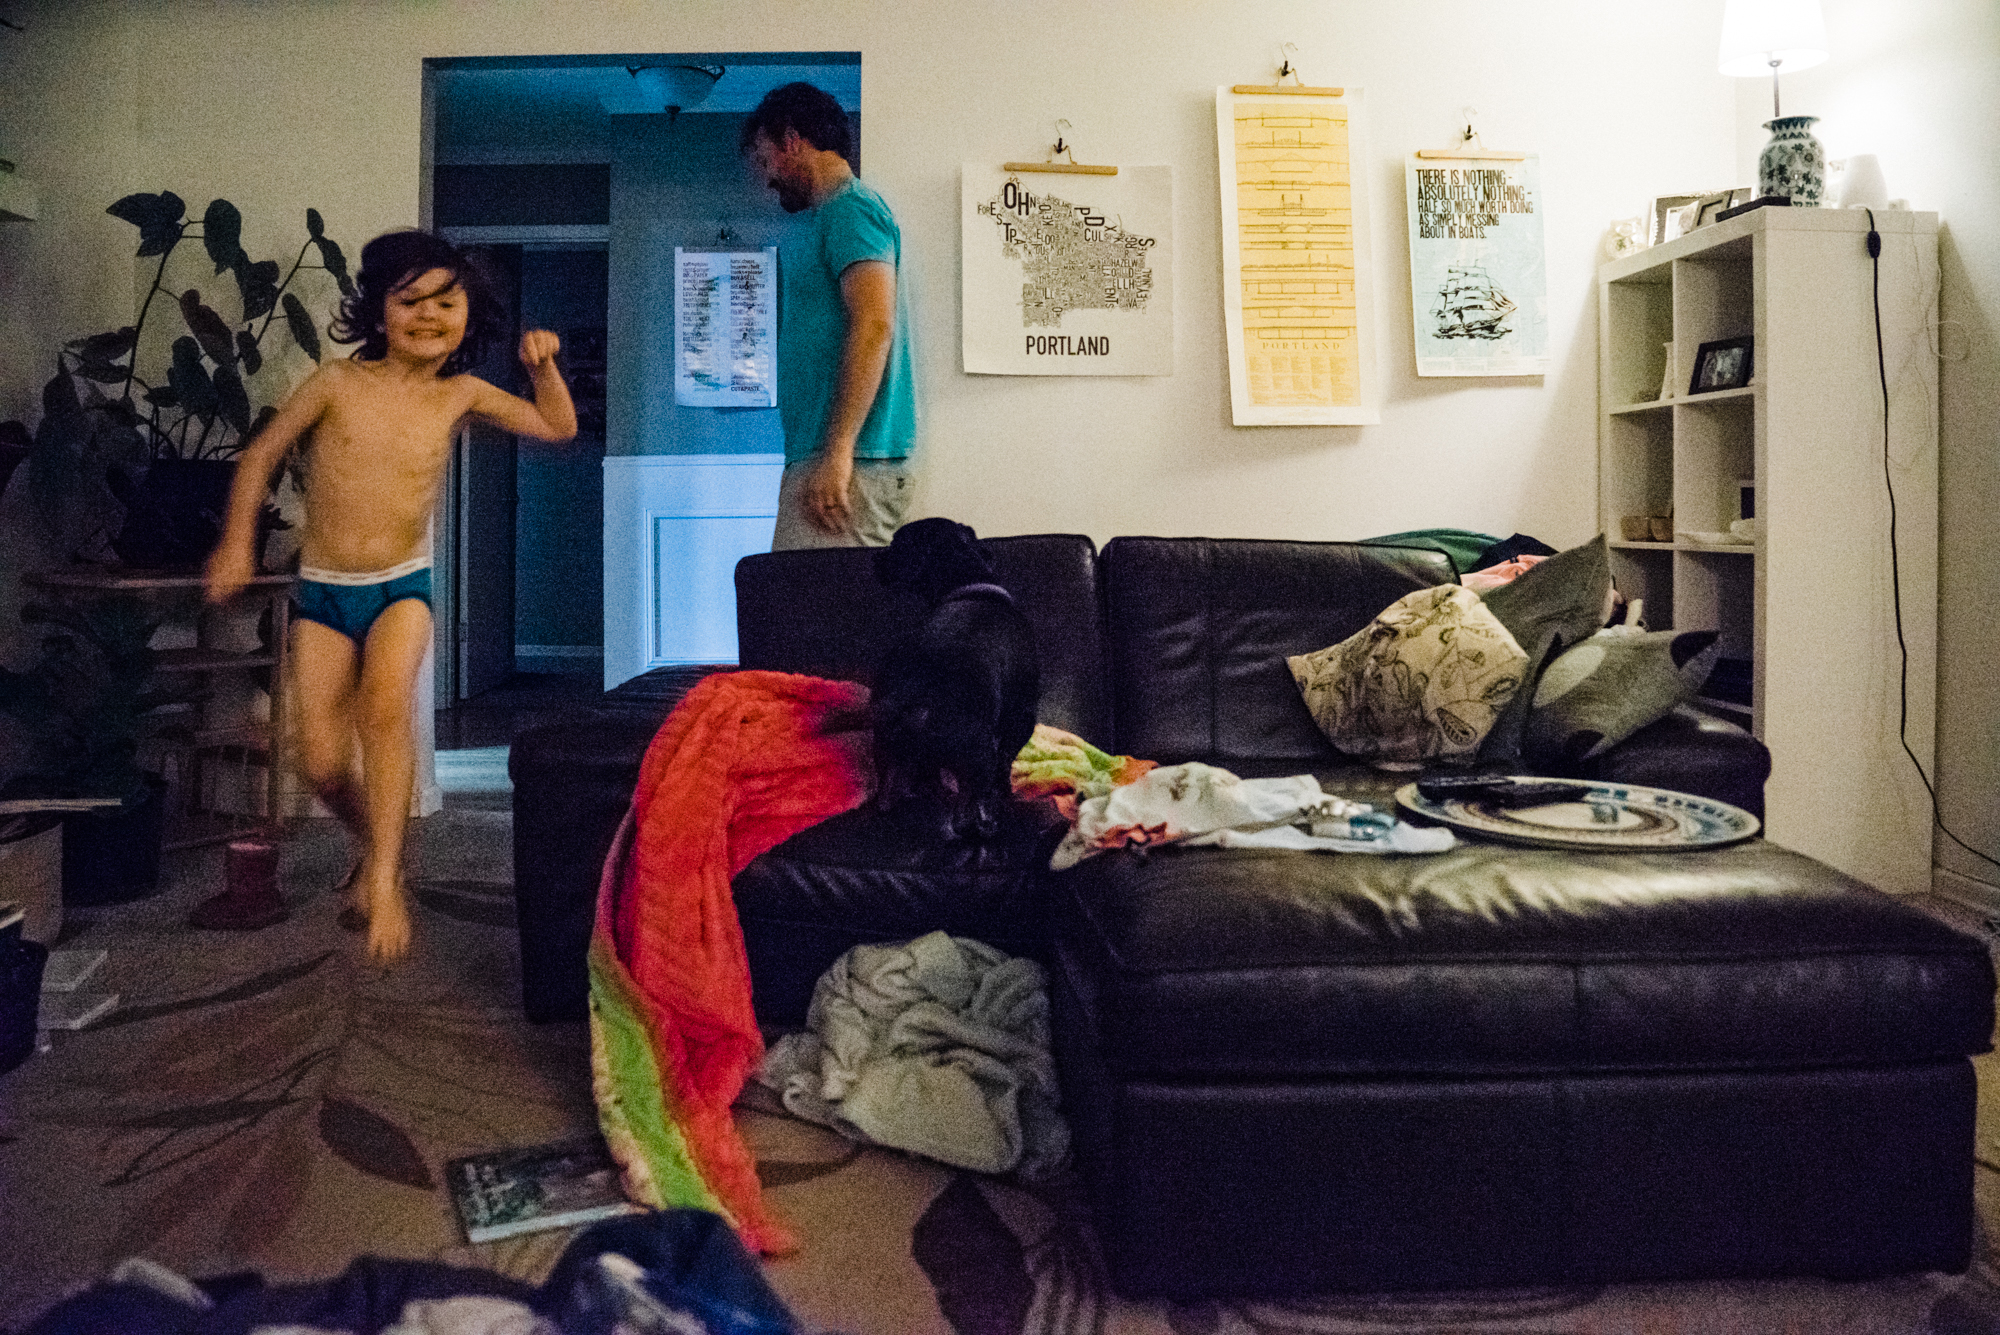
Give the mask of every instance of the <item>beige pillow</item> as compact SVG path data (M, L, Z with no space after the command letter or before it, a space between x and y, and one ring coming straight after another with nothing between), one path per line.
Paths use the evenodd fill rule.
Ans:
M1286 659L1308 709L1320 729L1339 750L1387 769L1414 769L1428 762L1469 763L1501 711L1521 687L1529 659L1515 638L1474 591L1450 583L1412 592L1385 609L1369 626L1336 646Z

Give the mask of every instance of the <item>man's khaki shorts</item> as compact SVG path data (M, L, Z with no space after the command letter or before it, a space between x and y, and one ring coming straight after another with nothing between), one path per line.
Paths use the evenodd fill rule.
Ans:
M814 527L803 512L802 495L808 477L817 465L816 459L786 465L782 473L772 551L831 547L886 546L902 522L914 488L907 459L856 459L850 487L850 515L847 530L831 535Z

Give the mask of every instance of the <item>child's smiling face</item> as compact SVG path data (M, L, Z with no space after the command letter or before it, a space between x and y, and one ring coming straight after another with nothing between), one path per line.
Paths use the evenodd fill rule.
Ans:
M388 354L422 361L443 360L457 350L466 335L469 305L465 291L448 269L436 268L411 277L389 293L385 302L384 319Z

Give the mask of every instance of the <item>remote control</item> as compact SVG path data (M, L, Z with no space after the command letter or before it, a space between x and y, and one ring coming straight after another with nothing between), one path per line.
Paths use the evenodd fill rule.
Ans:
M1441 801L1456 798L1469 798L1484 797L1515 786L1513 780L1504 775L1452 774L1438 774L1418 779L1416 785L1419 794L1428 800Z
M1555 781L1526 781L1513 783L1478 795L1480 800L1505 808L1529 807L1564 801L1581 800L1587 793L1588 789L1574 784Z

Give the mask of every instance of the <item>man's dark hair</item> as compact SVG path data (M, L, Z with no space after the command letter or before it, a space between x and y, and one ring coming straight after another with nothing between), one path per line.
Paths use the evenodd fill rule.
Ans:
M439 370L444 376L462 373L478 363L489 343L506 332L510 318L484 265L477 256L429 232L413 229L385 233L364 245L354 293L344 298L330 332L335 342L362 344L352 356L361 360L382 360L387 352L385 305L391 294L433 269L446 270L463 290L467 300L467 326L464 340Z
M748 154L760 132L777 146L789 129L821 151L833 151L851 163L853 159L853 133L849 118L834 97L808 82L793 82L771 90L744 121L739 140L739 151Z

